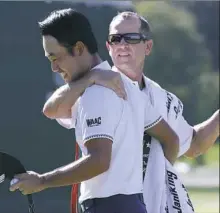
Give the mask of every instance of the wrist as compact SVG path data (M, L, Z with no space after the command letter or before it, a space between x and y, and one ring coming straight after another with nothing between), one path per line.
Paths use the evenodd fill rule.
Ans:
M168 147L167 147L165 151L164 149L164 154L165 154L168 161L173 165L176 161L178 157L179 148L178 150L177 146L174 145L172 148Z
M47 174L42 174L40 175L41 183L41 184L45 190L46 189L50 187L49 186L47 179Z

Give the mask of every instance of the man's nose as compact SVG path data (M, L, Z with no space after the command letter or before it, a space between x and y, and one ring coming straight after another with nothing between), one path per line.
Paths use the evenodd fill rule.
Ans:
M120 43L117 44L117 47L118 49L127 50L129 46L129 45L122 37L122 41L121 39Z
M119 44L121 45L128 46L128 43L124 40L126 39L122 38Z

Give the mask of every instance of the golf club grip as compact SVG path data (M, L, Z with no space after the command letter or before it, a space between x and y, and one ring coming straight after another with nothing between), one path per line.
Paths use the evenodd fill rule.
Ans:
M32 196L33 195L27 195L29 208L29 213L35 213L34 206L34 202Z

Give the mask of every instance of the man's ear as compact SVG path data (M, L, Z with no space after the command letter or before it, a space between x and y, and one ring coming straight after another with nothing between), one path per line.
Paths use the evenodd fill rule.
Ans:
M108 42L106 40L106 45L108 52L110 50L110 46Z
M153 40L151 39L147 41L146 42L147 45L146 50L146 56L150 55L153 45Z
M73 52L75 56L81 56L83 53L85 46L83 42L79 41L78 41L73 48Z

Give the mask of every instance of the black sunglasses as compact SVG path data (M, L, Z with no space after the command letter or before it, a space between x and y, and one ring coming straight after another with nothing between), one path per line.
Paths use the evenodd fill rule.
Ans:
M146 38L148 37L140 33L126 33L124 34L110 34L108 37L107 42L111 45L115 44L119 44L121 42L122 38L123 38L126 43L131 44L137 44L141 42L141 41L145 41L149 39L150 38Z

